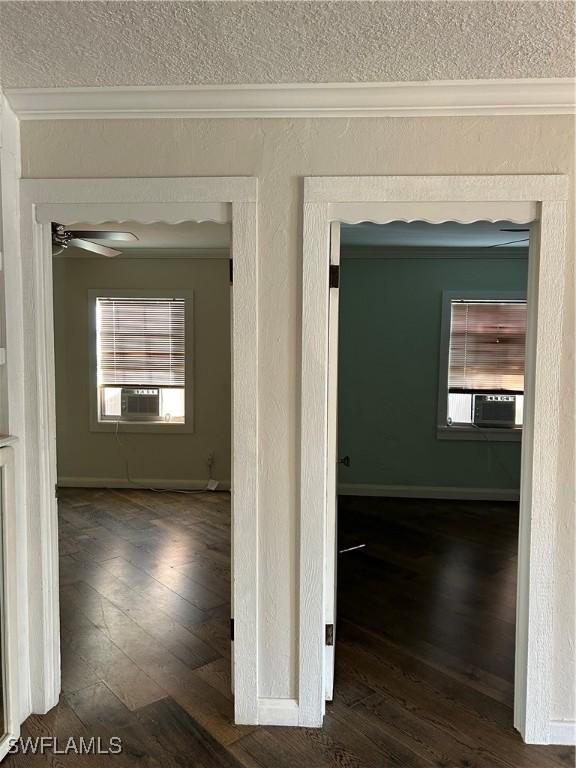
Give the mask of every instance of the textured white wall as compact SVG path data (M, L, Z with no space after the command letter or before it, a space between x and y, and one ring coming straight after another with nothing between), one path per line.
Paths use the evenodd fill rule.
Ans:
M521 1L515 0L457 1L317 2L37 2L0 2L0 28L1 80L4 88L80 86L298 82L398 81L492 78L567 77L574 75L574 4L568 0Z
M171 120L23 122L21 129L24 177L82 177L216 175L254 175L260 178L260 386L261 460L260 475L261 513L260 547L261 631L260 695L267 697L297 697L297 594L296 585L299 479L299 393L301 346L301 229L302 177L306 175L561 173L574 174L574 117L538 117L386 119ZM557 589L552 598L556 611L554 718L575 718L576 712L574 677L575 619L573 597L574 561L574 391L573 260L569 260L565 281L568 297L564 337L559 340L564 409L561 472L557 482L559 496Z

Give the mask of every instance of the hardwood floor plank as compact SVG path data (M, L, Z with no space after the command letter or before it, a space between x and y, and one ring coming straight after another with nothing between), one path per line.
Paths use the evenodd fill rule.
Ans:
M233 724L233 710L231 700L209 685L178 659L170 653L119 609L88 586L79 583L66 589L75 591L75 597L67 592L67 600L75 600L80 610L84 611L97 624L98 630L158 687L162 695L156 696L154 700L170 695L216 738L230 744L248 730ZM103 677L112 689L113 685L109 677Z
M163 567L159 565L153 572L154 578L164 586L172 590L191 603L202 610L208 611L225 603L230 599L230 588L229 579L224 597L220 594L212 589L206 587L191 578L186 574L179 571L171 567Z
M83 624L67 632L65 642L73 651L91 667L101 680L105 682L128 709L136 709L163 697L167 694L162 688L95 624L91 622L89 626ZM77 598L72 585L65 588L64 596L67 601L75 603L88 619L90 608Z
M300 735L296 738L284 738L281 733L281 729L275 728L273 729L259 729L231 745L230 750L245 766L261 768L305 768L326 768L326 761L319 755L312 753L303 746Z
M137 716L139 721L143 726L151 739L159 746L163 754L168 754L177 762L182 754L189 754L190 764L197 765L200 761L207 766L216 766L223 768L241 768L241 764L204 729L189 716L187 712L172 699L166 698L138 711Z
M196 553L191 556L185 564L175 566L176 570L180 571L196 582L200 583L228 597L230 596L230 587L231 573L230 556L219 551L210 550L200 553Z
M23 740L45 737L57 738L57 747L63 750L71 737L78 740L82 737L88 741L92 735L65 700L61 699L59 705L44 715L31 715L23 725L21 735ZM80 754L55 755L48 751L44 754L19 753L7 755L2 762L3 768L37 768L48 765L52 768L94 768L94 755Z
M376 724L376 728L370 728L348 709L343 707L339 717L335 716L336 708L331 706L327 710L324 730L334 739L340 751L342 742L355 752L365 764L377 768L381 766L396 766L400 768L429 768L443 764L429 761L426 756L418 753L397 738L395 729L388 727L386 723L382 721Z
M335 699L327 705L324 729L234 726L230 673L230 494L167 494L135 489L63 489L60 495L62 674L64 694L59 706L43 717L30 717L22 732L123 738L123 755L96 758L91 755L14 755L6 758L7 768L86 768L110 764L112 768L473 768L574 768L574 749L526 746L512 727L512 715L517 507L509 504L347 498L341 501L340 544L368 542L366 550L340 557Z
M152 604L160 622L166 617L170 620L178 622L182 627L191 627L197 624L210 620L210 614L201 610L170 590L163 589L156 597L148 593L142 593L131 588L128 579L119 579L105 567L105 563L95 564L88 563L87 569L81 565L74 570L69 567L66 576L69 583L83 580L127 613L138 612L149 612ZM78 558L75 554L72 558Z
M130 725L131 721L131 715L130 711L111 690L102 681L76 692L68 694L64 698L87 728L94 727L102 727L112 730Z
M480 745L489 753L495 750L494 759L501 754L496 745L506 743L509 752L514 753L517 747L515 734L510 723L507 727L490 722L487 718L463 708L460 700L451 698L450 694L436 688L429 687L421 678L394 668L385 658L378 660L361 651L356 647L352 650L345 646L340 649L341 661L348 673L358 676L362 682L369 683L385 699L403 708L417 717L432 723L446 735L472 748L476 745Z
M377 743L387 734L391 734L395 741L430 765L456 765L463 764L472 768L508 768L507 764L500 761L497 756L485 754L482 749L472 747L456 734L451 735L436 727L431 717L431 722L413 715L408 709L378 695L364 700L350 711L337 707L331 708L332 716L340 723L346 723L359 730Z
M219 658L217 660L195 669L195 675L214 688L226 698L233 701L232 691L231 668L229 659Z
M184 574L169 566L163 566L159 563L151 564L144 568L137 566L121 557L109 559L102 563L103 568L111 573L134 589L142 594L156 596L160 594L167 596L169 590L201 610L209 610L221 604L226 601L214 592L191 580Z
M114 641L113 630L116 625L125 628L133 624L143 631L163 648L192 669L202 666L220 658L219 654L212 648L194 635L190 631L167 616L161 615L144 607L131 605L127 610L123 610L114 600L110 600L93 587L82 582L76 582L74 586L78 599L82 604L81 611L88 615L94 623Z
M85 659L83 659L71 648L66 632L64 634L61 651L62 658L61 669L61 677L62 693L65 694L75 692L94 684L100 681L100 676Z
M230 653L230 619L229 618L216 618L190 627L190 631L196 636L212 647L223 656L227 657Z
M379 633L376 637L384 641L386 645L404 651L409 647L409 655L414 659L470 688L503 704L510 710L513 703L513 683L466 662L457 656L449 653L430 643L410 637L406 642L399 642L396 636L394 640L386 634ZM344 637L373 635L370 630L349 623L344 620L339 623L339 634Z
M392 674L400 675L433 691L449 701L457 701L461 708L480 718L484 718L489 722L506 727L511 726L510 709L472 688L467 684L456 680L415 657L412 653L407 653L400 647L368 632L347 625L342 634L341 645L343 660L351 658L358 653L358 658L371 657L380 665L382 677Z

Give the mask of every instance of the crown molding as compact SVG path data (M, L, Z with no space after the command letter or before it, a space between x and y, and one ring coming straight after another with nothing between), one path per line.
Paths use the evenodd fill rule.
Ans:
M552 115L576 113L576 79L569 78L551 79L473 80L376 83L217 85L211 86L14 89L5 91L6 98L20 120L75 119L176 118L189 117L207 118L238 117L269 118L291 117L387 117L490 115Z

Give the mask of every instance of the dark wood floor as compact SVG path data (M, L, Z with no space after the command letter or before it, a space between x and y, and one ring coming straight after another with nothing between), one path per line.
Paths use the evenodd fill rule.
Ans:
M32 716L24 725L24 735L57 735L60 741L79 735L123 738L124 753L117 756L9 756L4 766L144 766L168 768L389 768L555 768L575 765L573 749L526 747L511 726L517 514L514 505L354 499L340 499L340 547L367 542L367 547L339 558L339 614L335 701L328 706L323 730L237 727L232 722L229 646L230 523L229 498L224 494L180 495L134 490L118 491L77 489L60 492L62 669L63 694L59 706L43 717Z
M340 504L340 550L365 542L366 547L339 556L339 617L344 620L341 635L342 642L356 636L353 626L361 626L377 634L381 641L398 645L408 652L505 705L512 706L513 698L518 519L518 508L516 503L500 503L342 497Z

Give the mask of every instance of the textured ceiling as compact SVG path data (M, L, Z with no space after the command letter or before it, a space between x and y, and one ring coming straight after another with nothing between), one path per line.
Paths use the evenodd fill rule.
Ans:
M569 77L575 74L574 3L554 0L518 2L514 0L366 2L361 1L309 2L121 2L60 2L24 0L17 2L0 2L0 81L4 88L83 86L307 82L400 81L459 79Z

